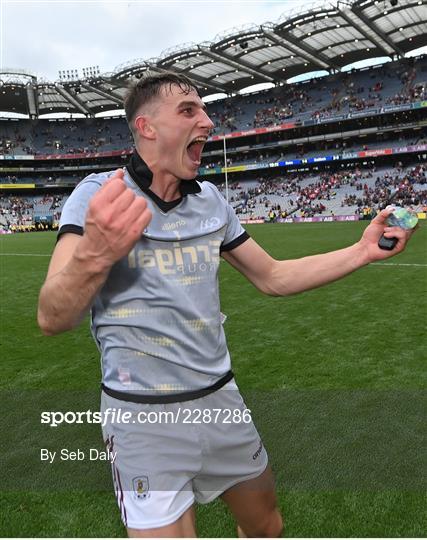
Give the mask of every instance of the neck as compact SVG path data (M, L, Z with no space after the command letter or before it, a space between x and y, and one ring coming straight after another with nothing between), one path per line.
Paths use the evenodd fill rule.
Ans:
M181 198L180 185L180 180L170 173L161 170L161 161L147 151L143 153L141 148L136 148L139 154L151 171L153 175L152 182L149 189L152 192L165 202L170 202Z
M175 200L181 198L181 193L179 187L181 181L172 175L168 174L156 174L153 170L153 180L151 185L150 190L161 199L166 202L174 201Z

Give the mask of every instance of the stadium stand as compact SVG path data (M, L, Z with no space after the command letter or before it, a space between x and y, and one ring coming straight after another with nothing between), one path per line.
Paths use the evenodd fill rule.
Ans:
M427 44L425 12L419 6L401 2L389 10L383 11L378 1L355 0L292 14L276 22L218 37L208 47L192 44L167 51L158 59L119 66L113 74L77 80L38 83L32 75L30 81L2 80L0 110L27 114L28 118L0 118L0 229L6 230L29 223L53 227L57 224L63 202L79 180L91 173L114 169L125 165L133 150L133 143L124 117L94 117L98 113L121 109L126 83L142 75L148 68L177 70L186 73L197 85L202 96L222 91L228 97L206 104L215 127L204 149L199 179L216 183L243 220L357 219L371 216L386 203L392 192L398 188L397 201L422 213L426 210L427 110L427 56L404 57L406 52ZM340 71L345 65L381 56L390 60L374 66ZM244 94L236 93L241 89L266 81L275 83L270 89ZM304 81L289 83L288 78L314 71L316 76ZM41 118L50 112L72 113L72 118Z
M409 60L372 67L350 73L343 73L328 77L318 78L293 85L288 91L280 87L247 97L237 97L224 104L218 102L209 108L209 112L215 124L215 133L227 133L247 128L264 127L282 123L292 118L298 120L316 119L329 116L333 113L349 113L392 104L404 104L426 100L427 58L421 58L415 61Z
M353 213L363 217L367 208L376 209L385 207L391 195L398 187L398 193L395 199L395 203L421 212L426 205L427 197L427 185L426 167L419 166L406 169L398 168L389 168L377 171L373 168L365 173L358 169L331 174L297 176L292 179L281 177L276 178L274 182L262 180L256 183L231 186L230 202L238 214L243 217L268 220L271 212L276 213L272 221L278 218L287 218L291 213L298 217L313 217L321 214L338 216ZM224 194L224 185L220 187Z
M427 56L417 60L394 62L349 73L343 73L294 85L289 89L279 87L249 96L239 96L207 105L208 112L215 124L214 134L230 133L258 127L267 127L283 123L290 119L303 121L328 117L335 113L343 114L391 105L410 104L427 99ZM23 120L18 122L0 121L0 155L13 155L74 154L105 151L128 150L132 149L132 141L125 118L95 119L56 120Z

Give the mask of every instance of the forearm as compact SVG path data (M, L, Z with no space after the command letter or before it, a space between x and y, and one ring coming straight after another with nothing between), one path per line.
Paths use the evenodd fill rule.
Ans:
M315 288L329 283L339 279L349 274L365 265L369 262L366 252L361 245L358 243L347 248L327 253L302 258L294 260L276 261L272 264L270 278L268 285L268 294L275 296L285 296L294 294Z
M94 260L87 256L75 252L66 266L59 272L47 279L40 292L38 310L38 323L44 335L54 335L71 329L77 326L89 310L92 305L96 295L105 282L108 276L109 268L103 268Z
M56 246L51 259L46 280L40 292L38 312L38 324L45 335L53 335L73 328L78 325L92 305L97 294L104 284L113 265L127 255L141 237L152 217L145 198L136 196L132 189L126 187L124 180L124 171L120 168L93 196L86 211L83 236L70 232L63 234Z
M413 231L387 226L387 219L391 210L387 209L380 212L364 231L361 239L355 244L347 248L327 253L305 257L300 259L279 261L274 259L257 244L251 237L237 247L229 251L225 250L220 254L262 292L274 296L287 296L325 285L339 279L372 262L382 260L398 254L403 250ZM395 248L391 251L382 250L378 244L380 238L383 233L386 238L396 237L398 242Z

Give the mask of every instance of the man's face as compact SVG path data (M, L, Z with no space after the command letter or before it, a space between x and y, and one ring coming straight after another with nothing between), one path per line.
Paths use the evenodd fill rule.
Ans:
M154 104L148 119L154 134L154 162L152 166L154 174L170 174L179 179L192 179L196 177L201 161L201 154L213 124L207 115L205 105L194 90L186 94L176 85L162 87L161 96Z

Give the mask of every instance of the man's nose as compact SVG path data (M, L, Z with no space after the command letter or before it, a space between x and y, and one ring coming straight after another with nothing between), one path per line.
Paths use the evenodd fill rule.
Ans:
M207 113L203 110L201 112L201 119L200 121L202 126L210 130L213 129L214 125Z

